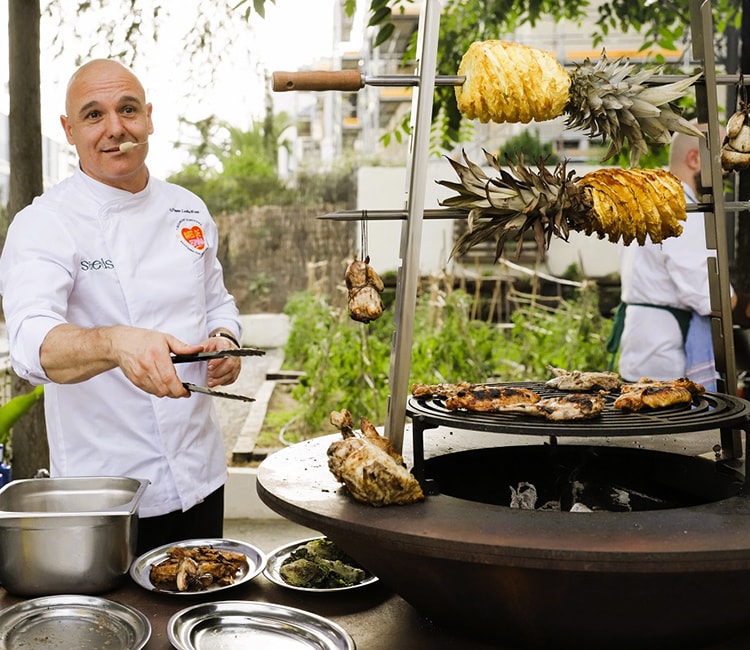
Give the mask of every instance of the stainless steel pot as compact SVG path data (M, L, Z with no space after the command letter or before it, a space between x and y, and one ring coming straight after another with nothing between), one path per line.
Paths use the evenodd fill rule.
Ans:
M147 480L123 477L72 477L16 480L0 488L0 583L10 593L27 596L62 594L96 594L112 589L127 573L135 554L137 531L137 506L148 484Z

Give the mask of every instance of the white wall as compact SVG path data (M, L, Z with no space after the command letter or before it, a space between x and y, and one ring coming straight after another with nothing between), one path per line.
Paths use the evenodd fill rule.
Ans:
M405 167L363 167L358 172L357 210L406 210L409 179ZM401 231L405 221L367 221L367 241L371 264L380 273L397 270L400 265ZM423 223L422 242L420 254L420 275L428 275L438 272L447 267L453 238L453 221L449 219L425 219ZM437 178L451 179L454 174L448 161L435 159L428 166L425 202L425 209L439 209L439 200L451 195L450 191L434 182Z

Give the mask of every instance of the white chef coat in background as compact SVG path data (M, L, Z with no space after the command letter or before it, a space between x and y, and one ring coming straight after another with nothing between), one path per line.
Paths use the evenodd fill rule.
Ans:
M226 457L215 408L209 396L193 394L188 398L158 398L136 388L117 367L78 384L61 385L49 382L39 360L40 345L51 328L66 322L85 327L128 325L166 332L194 345L219 326L241 335L236 304L225 288L217 256L218 238L216 226L202 200L185 189L151 177L145 190L134 194L100 183L79 170L16 215L10 227L0 263L0 285L13 366L20 377L45 386L45 412L50 449L52 476L129 476L152 481L140 504L139 515L148 517L191 508L226 481ZM205 384L205 362L180 364L177 369L182 381Z
M626 381L635 381L643 377L659 380L670 380L685 376L686 372L685 346L679 325L674 315L664 309L641 306L633 303L668 306L693 312L705 317L711 313L707 263L707 258L716 254L706 248L704 217L702 213L689 213L680 236L665 239L657 245L648 240L642 247L634 243L622 249L621 266L621 301L628 303L620 346L619 372ZM687 201L696 202L689 188L683 183ZM710 347L708 353L712 356L712 343L710 338L702 343Z

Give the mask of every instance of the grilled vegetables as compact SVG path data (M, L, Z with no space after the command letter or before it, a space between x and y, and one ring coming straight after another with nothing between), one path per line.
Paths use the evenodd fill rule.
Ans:
M498 174L490 176L464 153L465 164L449 159L459 181L437 180L439 184L455 191L456 195L443 200L440 205L468 210L468 229L455 243L451 256L461 255L480 243L492 239L496 241L495 260L500 258L507 238L513 234L520 243L525 232L532 231L540 251L546 250L553 235L567 240L570 230L597 235L612 242L622 241L626 246L635 241L642 246L648 236L653 243L682 234L681 221L686 220L686 201L680 180L668 171L660 170L605 168L591 172L579 178L567 173L564 161L552 173L540 162L536 173L521 163L502 168L496 156L485 151L486 161Z
M633 74L635 66L622 58L609 62L604 52L596 63L588 59L570 74L558 63L553 54L517 43L494 40L474 42L463 56L458 72L466 81L455 90L459 110L470 119L478 118L483 122L522 122L550 120L565 114L567 127L586 130L590 137L602 137L610 142L605 160L620 154L624 141L630 144L631 165L635 165L648 148L646 137L659 144L669 144L672 131L702 136L701 132L681 116L681 110L674 104L701 75L697 75L669 84L648 86L649 80L661 72L661 67L641 70Z
M388 439L380 435L372 424L365 418L361 418L361 435L354 434L352 414L345 409L339 412L333 411L330 415L330 422L342 432L343 440L332 442L327 451L329 469L336 479L345 485L351 495L357 500L375 506L395 504L403 505L421 501L425 498L419 482L404 466L403 459Z
M294 586L307 588L330 589L356 585L363 581L367 577L367 573L356 562L341 551L333 542L325 538L311 540L298 547L284 560L279 568L279 574L285 582Z

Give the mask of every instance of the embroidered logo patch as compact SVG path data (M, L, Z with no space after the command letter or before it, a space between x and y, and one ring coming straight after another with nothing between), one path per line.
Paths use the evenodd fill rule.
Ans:
M197 250L203 250L205 247L205 239L201 227L196 225L190 228L183 227L181 230L181 235L184 241Z
M179 241L190 250L196 253L201 254L206 250L207 244L202 226L199 222L193 219L181 219L177 225L177 234Z

